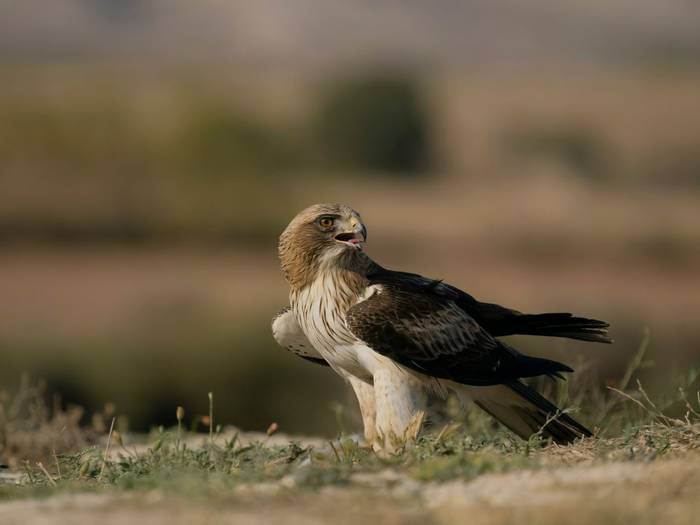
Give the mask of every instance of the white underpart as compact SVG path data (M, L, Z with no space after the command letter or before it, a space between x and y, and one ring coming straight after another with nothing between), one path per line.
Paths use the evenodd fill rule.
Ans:
M273 335L278 344L298 356L316 359L324 359L322 355L314 348L302 330L291 309L280 314L273 319L272 328ZM374 389L373 385L344 372L343 377L349 382L357 398L363 422L365 439L370 443L374 442L377 435L375 427L376 411Z
M392 362L378 366L394 372L387 375L379 371L379 381L373 376L371 383L359 378L341 369L337 370L341 376L347 380L356 395L362 418L365 438L368 443L375 443L378 436L377 419L383 422L379 426L383 434L397 434L398 429L404 427L424 404L426 391L435 395L429 399L437 401L445 396L445 387L456 395L464 409L470 404L472 392L466 387L452 383L438 381L425 377L421 378L412 373L395 373L396 366ZM273 336L280 345L298 356L320 359L324 359L320 352L316 350L304 333L297 321L292 310L288 309L274 318L272 325ZM439 406L434 406L429 404L427 411L427 422L433 425L444 424L445 422L438 410ZM378 416L374 382L379 384L380 412ZM362 300L370 297L372 293L379 293L378 287L370 287ZM353 349L341 348L340 352L353 351ZM379 360L386 359L379 356Z
M530 408L528 402L503 385L485 386L470 386L428 377L404 369L383 356L377 355L360 342L355 345L342 345L336 348L335 354L358 353L357 363L370 363L371 372L371 381L361 379L340 367L334 369L349 382L357 398L363 421L365 439L370 443L390 449L392 443L391 436L401 436L419 410L426 411L427 422L437 425L445 422L436 406L426 404L426 393L432 394L435 401L445 397L447 391L453 392L464 410L475 400L482 407L513 429L525 434L532 430L512 411L512 407ZM292 311L288 310L273 319L273 334L278 343L297 355L320 359L326 358L312 344L303 332ZM369 290L362 300L379 290Z
M354 389L361 407L366 437L378 447L390 448L394 437L401 438L418 413L425 411L427 398L426 393L428 389L445 391L436 380L409 370L374 351L350 332L345 323L345 314L348 308L382 291L380 286L370 286L363 295L349 304L343 299L355 296L343 281L337 278L330 272L319 272L319 277L308 286L291 294L290 299L295 318L309 342L337 373L349 380ZM374 426L370 422L374 416ZM371 439L376 434L377 440Z

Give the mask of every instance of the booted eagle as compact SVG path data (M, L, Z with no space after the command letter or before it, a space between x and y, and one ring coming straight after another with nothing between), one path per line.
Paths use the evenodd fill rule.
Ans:
M374 262L363 250L367 230L359 214L348 206L335 204L318 204L305 209L295 217L280 236L279 255L283 272L290 287L290 305L272 320L273 334L278 343L301 357L330 367L349 382L358 397L366 439L378 449L404 435L425 410L428 395L445 397L452 391L463 402L471 400L524 440L538 432L558 443L567 443L592 433L520 380L543 375L559 378L572 368L556 361L523 355L497 337L518 334L561 337L610 344L605 322L564 313L526 314L494 304L480 302L470 295L451 285L415 274L389 270Z

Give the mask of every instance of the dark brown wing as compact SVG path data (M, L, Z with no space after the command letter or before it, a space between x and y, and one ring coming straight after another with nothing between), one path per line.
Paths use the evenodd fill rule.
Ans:
M469 294L453 286L415 274L388 270L378 266L369 276L370 284L393 284L408 285L432 291L437 294L450 299L462 309L492 336L496 337L519 334L526 335L535 335L567 338L592 342L612 343L607 331L609 324L599 320L573 316L570 312L527 314L496 304L481 302Z
M396 280L379 285L376 292L372 296L352 307L347 313L346 322L351 332L375 351L390 358L400 364L430 376L444 378L471 385L490 385L508 382L519 378L570 371L565 365L549 360L525 356L496 339L482 327L449 296L439 293L436 286L427 286L408 280Z

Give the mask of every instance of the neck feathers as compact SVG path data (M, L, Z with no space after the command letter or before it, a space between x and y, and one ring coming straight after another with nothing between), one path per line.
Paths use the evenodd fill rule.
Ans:
M317 267L310 282L302 287L290 287L290 303L295 311L305 313L318 312L318 316L326 322L330 319L343 318L348 309L357 303L366 294L369 283L365 272L354 266L350 267L340 264L330 264L321 262ZM372 262L365 256L366 261Z
M365 254L361 251L353 249L346 249L337 254L330 252L315 252L308 250L301 250L292 245L280 243L279 251L282 269L292 291L302 289L310 285L320 277L332 277L345 285L352 290L361 294L367 285L366 275L376 264Z

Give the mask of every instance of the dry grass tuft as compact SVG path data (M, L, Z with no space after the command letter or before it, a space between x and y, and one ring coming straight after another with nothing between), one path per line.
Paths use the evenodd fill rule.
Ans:
M0 392L0 461L12 467L16 467L24 463L52 465L56 464L57 456L63 453L76 451L95 442L99 434L94 424L90 427L80 425L84 415L83 407L73 406L63 409L57 399L50 408L46 401L45 386L41 383L33 384L25 375L17 392L12 395L6 392Z

